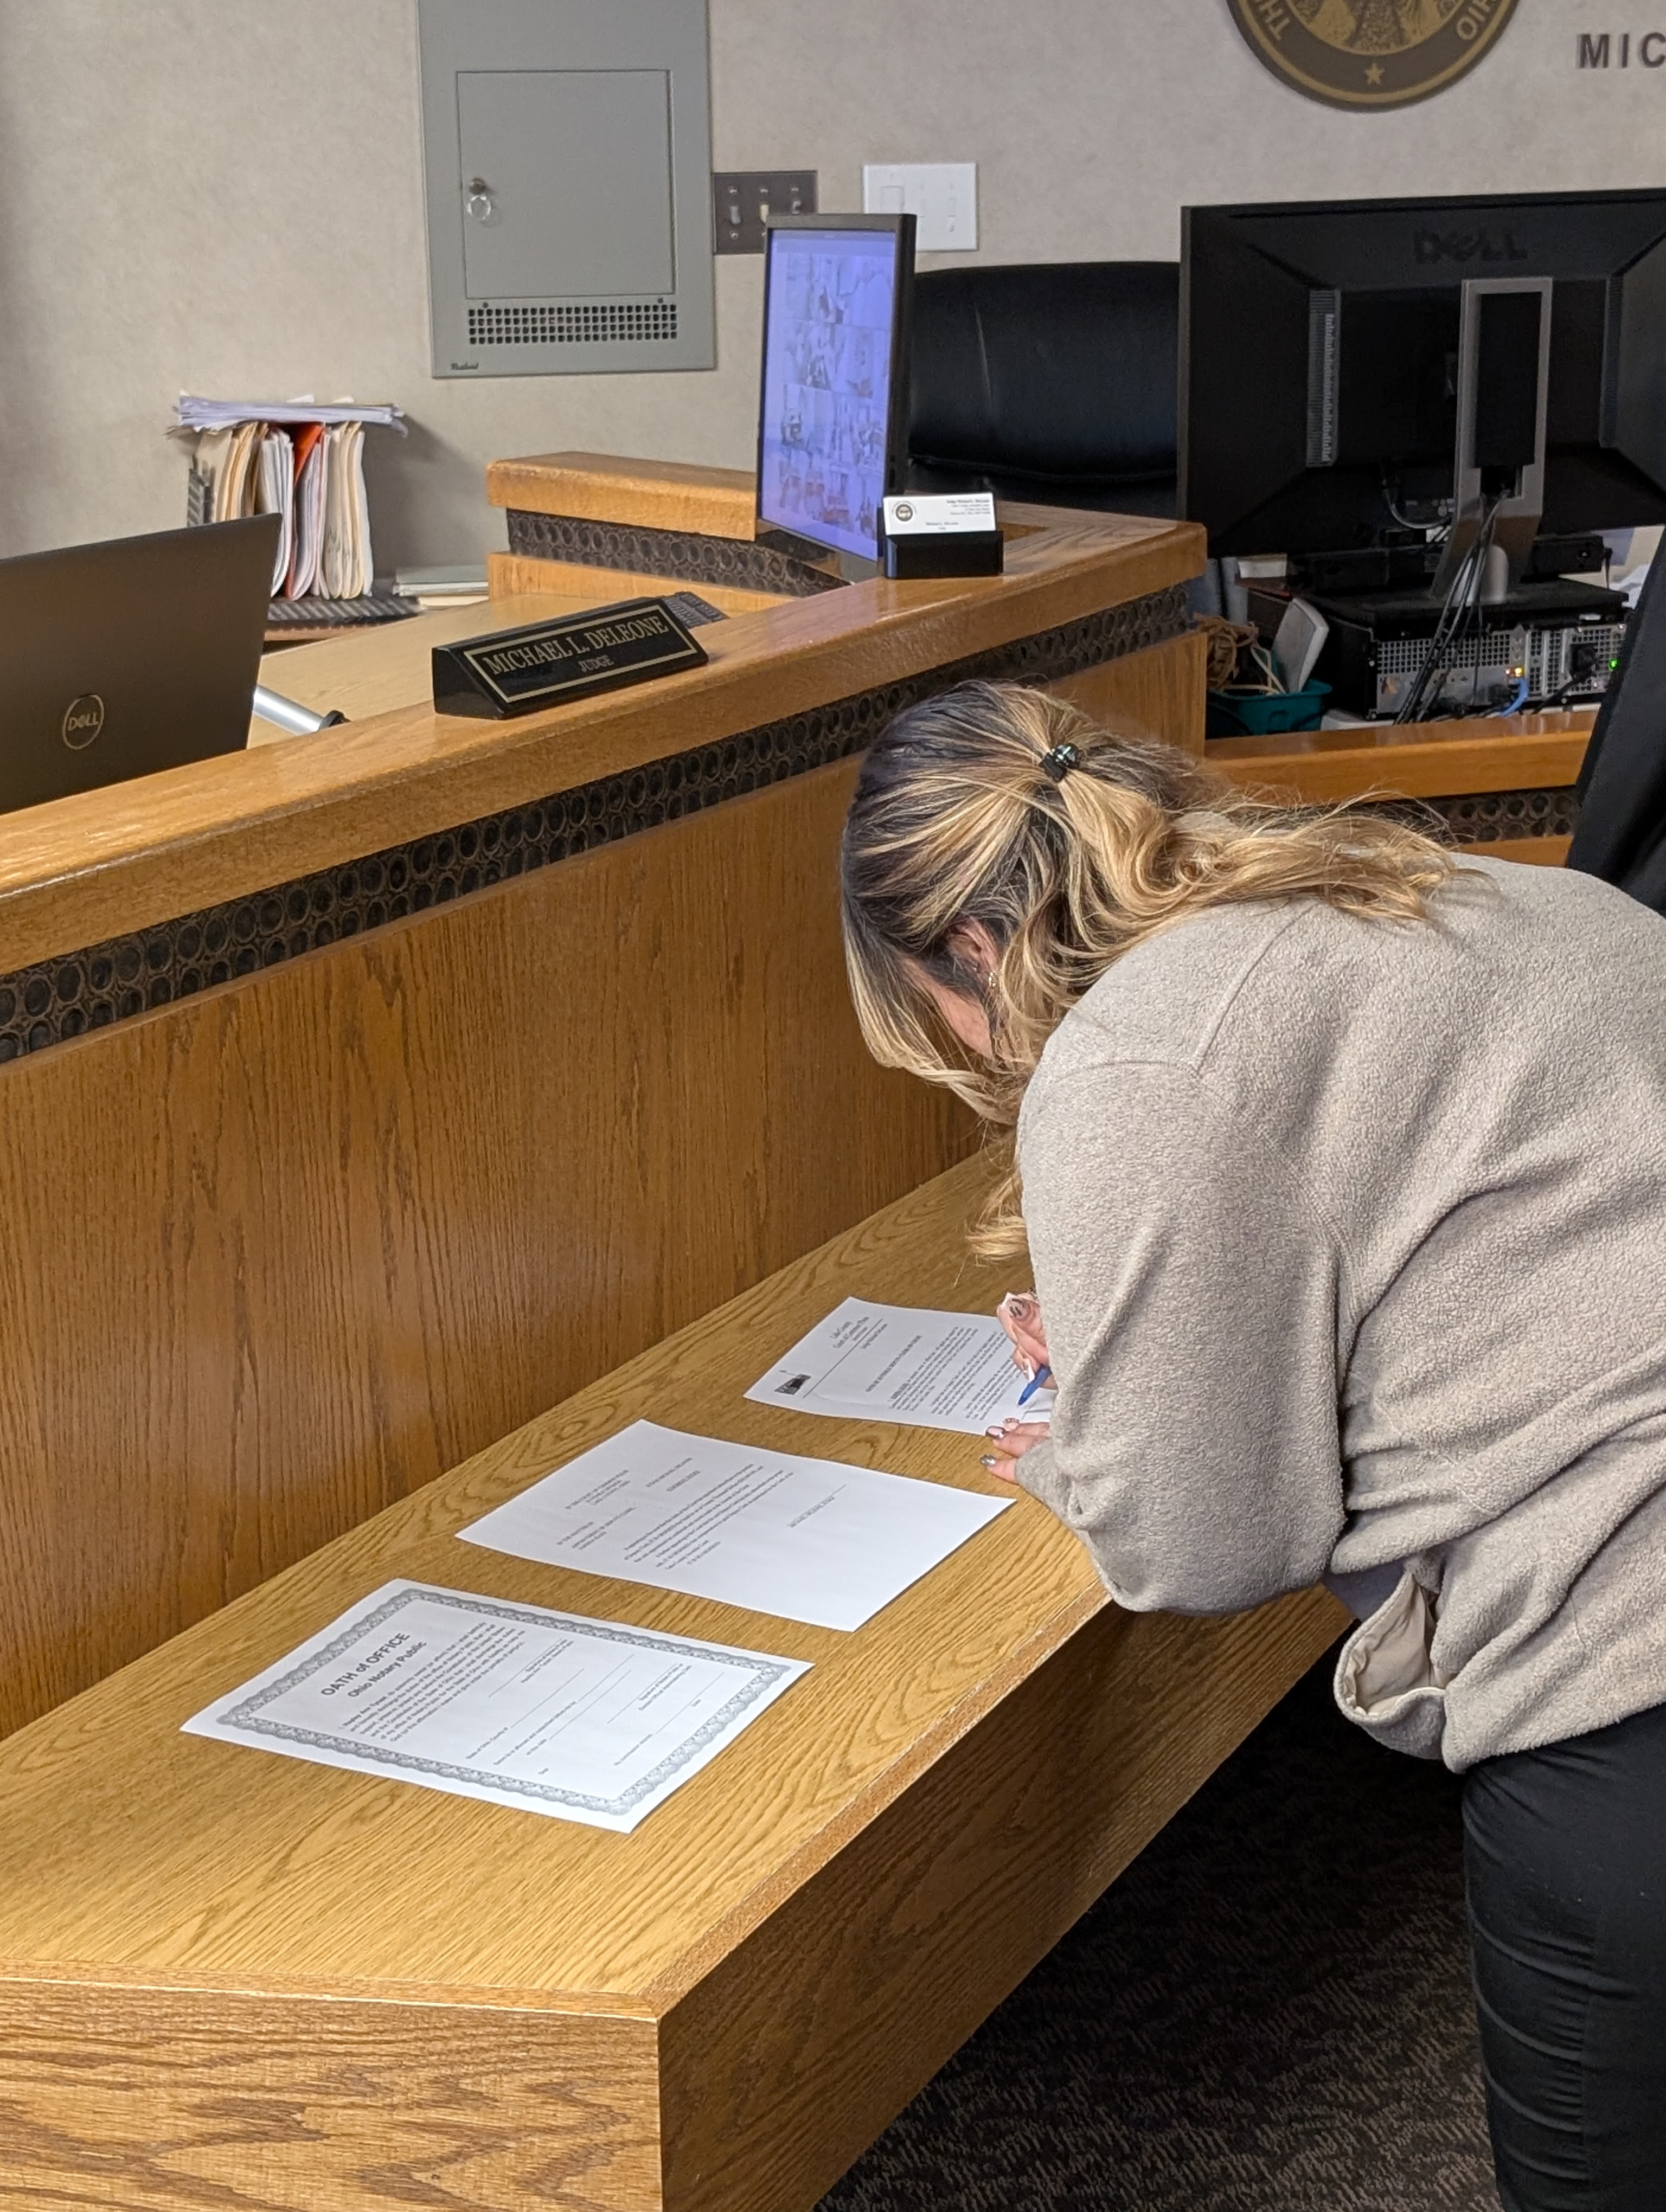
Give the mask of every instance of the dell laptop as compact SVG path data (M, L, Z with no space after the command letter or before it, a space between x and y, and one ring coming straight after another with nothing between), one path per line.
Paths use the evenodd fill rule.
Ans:
M0 811L9 811L245 746L272 586L281 519L268 515L0 560Z

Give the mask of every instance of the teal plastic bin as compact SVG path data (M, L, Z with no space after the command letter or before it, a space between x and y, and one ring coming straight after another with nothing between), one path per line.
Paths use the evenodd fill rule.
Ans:
M1323 682L1311 682L1298 694L1236 695L1211 690L1207 696L1206 735L1211 737L1272 734L1318 728L1332 688Z

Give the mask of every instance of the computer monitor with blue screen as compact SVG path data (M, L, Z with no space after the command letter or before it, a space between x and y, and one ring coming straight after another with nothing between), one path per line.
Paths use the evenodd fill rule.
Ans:
M880 501L900 486L905 447L909 373L908 332L913 271L915 218L910 215L772 218L766 237L764 334L757 479L759 521L812 544L870 561L879 557Z

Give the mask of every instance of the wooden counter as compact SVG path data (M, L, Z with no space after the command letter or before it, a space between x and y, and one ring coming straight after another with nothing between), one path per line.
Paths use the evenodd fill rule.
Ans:
M0 1747L0 2194L22 2206L261 2207L261 2212L401 2212L416 2204L512 2212L805 2212L1323 1649L1344 1617L1320 1591L1225 1620L1125 1614L1110 1605L1078 1542L1033 1501L1020 1502L853 1635L514 1559L454 1540L459 1526L636 1416L983 1489L976 1440L756 1406L740 1395L775 1356L845 1295L988 1310L1005 1279L965 1260L963 1224L982 1170L969 1164L793 1266ZM396 1575L810 1659L812 1672L633 1834L621 1836L179 1735L180 1723Z
M1410 797L1426 801L1459 841L1498 857L1560 866L1566 853L1573 822L1573 790L1595 720L1595 708L1438 720L1408 729L1389 723L1356 728L1210 740L1205 748L1209 759L1242 787L1323 804L1365 798Z
M65 952L106 933L138 930L177 914L181 898L229 900L393 842L436 835L471 819L829 706L862 702L870 720L887 688L1010 648L997 665L1046 681L1171 640L1177 669L1196 659L1174 591L1201 565L1201 532L1193 525L1012 508L1014 517L1041 518L1011 550L1004 578L852 585L738 617L701 633L713 665L632 690L501 723L438 715L425 700L310 737L228 756L0 817L0 973ZM1132 606L1125 634L1077 635L1053 651L1025 652L1038 638ZM302 655L337 650L333 644L297 648L280 663L289 678ZM402 624L454 623L456 611ZM391 645L402 654L416 641L407 634Z
M666 577L692 586L727 611L741 612L837 587L838 556L830 553L809 560L783 555L758 539L756 479L751 472L634 460L584 452L566 451L493 463L487 471L487 497L506 514L508 552L489 556L494 594L534 590L605 590L613 598L661 587Z
M0 1729L13 1727L133 1657L961 1156L969 1125L954 1102L869 1062L848 1007L836 918L836 841L860 751L891 712L973 672L1082 686L1162 735L1201 744L1201 641L1185 635L1184 580L1201 565L1201 533L1184 525L1021 510L1006 576L945 584L865 584L778 599L702 629L708 668L501 725L435 715L421 672L432 638L492 629L529 611L513 603L414 618L391 634L297 648L271 665L279 688L355 714L351 724L0 818Z
M426 611L392 623L347 629L310 646L270 652L262 658L258 683L321 714L334 709L357 722L398 709L423 708L432 697L432 647L490 631L581 611L597 603L593 594L532 594ZM290 734L257 716L251 722L250 745L289 743Z
M760 591L811 596L833 587L832 562L788 558L758 533L753 477L743 472L680 469L568 451L494 465L488 473L488 496L504 511L509 551L491 558L496 589L642 589L642 568L657 564L727 605L753 605ZM1411 734L1391 726L1209 742L1207 753L1239 783L1320 804L1365 797L1414 796L1426 802L1459 843L1477 845L1502 858L1560 862L1574 822L1572 789L1593 715L1590 710L1427 723ZM1125 672L1114 689L1086 679L1069 688L1088 710L1121 728L1173 726L1173 700L1131 697ZM1021 517L1025 510L1003 507L1003 519Z

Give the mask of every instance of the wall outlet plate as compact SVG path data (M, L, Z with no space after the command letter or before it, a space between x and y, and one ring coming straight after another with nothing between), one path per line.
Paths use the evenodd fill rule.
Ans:
M975 251L978 243L976 166L974 162L950 164L866 164L863 169L863 207L866 213L913 213L916 218L916 252Z
M760 254L763 252L765 226L769 215L811 214L818 212L818 172L781 172L714 173L714 243L716 254Z

